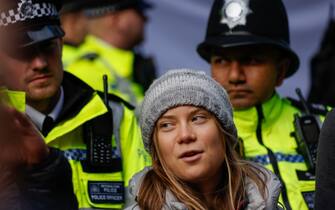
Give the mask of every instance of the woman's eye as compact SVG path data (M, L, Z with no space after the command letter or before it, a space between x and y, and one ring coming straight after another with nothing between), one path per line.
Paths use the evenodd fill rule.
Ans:
M168 122L161 122L163 123L159 123L159 129L163 130L164 131L172 129L173 125L172 123Z
M170 123L164 123L160 124L161 129L162 128L165 128L170 126Z
M207 117L203 115L197 115L193 117L192 120L194 122L200 123L206 121Z

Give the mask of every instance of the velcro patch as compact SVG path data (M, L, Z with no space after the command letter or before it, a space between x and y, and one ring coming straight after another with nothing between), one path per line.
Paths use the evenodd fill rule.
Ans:
M89 197L92 203L97 203L101 204L102 203L117 204L124 203L124 187L123 182L100 181L88 181L88 191Z

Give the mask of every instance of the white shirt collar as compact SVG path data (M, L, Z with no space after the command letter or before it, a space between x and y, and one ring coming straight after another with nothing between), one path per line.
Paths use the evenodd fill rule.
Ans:
M38 128L40 131L42 128L42 127L44 120L46 117L47 116L38 111L32 107L28 105L26 105L26 113L31 119ZM64 92L62 86L61 89L60 97L57 103L53 109L48 115L50 117L55 121L58 117L60 113L64 103Z
M56 105L52 111L52 112L47 115L49 116L55 121L58 117L62 109L64 102L64 94L63 87L59 88L61 89L60 97Z

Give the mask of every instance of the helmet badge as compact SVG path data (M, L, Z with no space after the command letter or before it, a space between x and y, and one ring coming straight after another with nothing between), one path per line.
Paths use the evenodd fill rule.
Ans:
M221 10L221 15L222 17L220 22L223 24L227 24L230 29L233 29L235 26L240 25L245 25L246 23L246 16L252 12L248 6L249 4L249 0L226 0Z
M21 0L20 4L19 2L18 5L18 9L19 13L22 18L31 17L33 16L34 6L32 3L32 0Z

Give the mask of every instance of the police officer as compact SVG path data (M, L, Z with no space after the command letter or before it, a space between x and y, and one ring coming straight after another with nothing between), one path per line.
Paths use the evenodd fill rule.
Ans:
M155 69L152 58L147 58L136 52L135 48L140 44L144 38L144 28L147 17L145 15L145 10L153 7L145 1L141 0L119 0L113 1L104 0L100 1L95 1L96 5L91 4L89 8L84 11L88 18L88 26L89 34L80 49L83 54L82 58L66 67L67 70L76 75L96 89L101 88L101 84L97 83L95 79L100 78L102 74L107 74L109 78L109 82L111 89L116 88L128 96L128 100L136 104L142 99L144 91L151 83L156 76Z
M80 54L79 51L80 46L83 42L88 32L87 27L87 19L83 11L85 8L89 6L91 0L68 0L64 2L61 11L60 10L62 28L65 32L65 36L63 38L63 53L62 57L63 63L65 67L77 59Z
M38 128L43 134L48 145L61 149L71 165L73 178L72 182L80 209L122 209L126 201L126 189L131 176L150 162L141 142L139 129L131 106L116 96L107 94L108 90L103 93L97 92L80 80L72 75L63 71L61 59L61 39L64 34L60 26L58 0L7 0L12 4L1 11L1 25L7 29L3 32L11 32L6 39L7 46L0 50L0 65L3 75L3 81L9 89L22 91L26 92L26 112Z
M303 112L299 103L295 103L280 97L276 91L276 87L280 86L285 78L289 77L295 73L299 66L299 60L297 55L290 47L288 21L285 8L281 0L215 0L209 18L205 40L199 44L197 50L200 56L211 64L211 74L227 91L234 109L234 120L238 129L239 137L242 143L243 153L246 158L262 164L273 171L283 183L281 201L286 209L302 210L307 209L313 209L314 203L315 180L307 166L307 160L298 151L298 146L295 138L291 134L295 132L293 121L297 112L300 116ZM311 110L315 111L325 112L325 110Z
M127 91L124 91L117 82L113 80L114 78L109 71L106 72L106 65L99 65L101 60L91 52L85 52L85 50L81 50L88 32L87 25L87 17L84 13L84 10L96 5L95 0L70 0L63 2L63 4L60 12L61 22L61 26L65 33L63 40L62 61L65 69L70 69L70 72L74 74L97 90L103 91L102 76L104 74L108 75L107 81L114 85L110 85L109 91L122 97L126 100L131 102L131 96L134 96L134 102L137 100L130 87L131 86L131 82L125 82L125 80L120 77L120 82L126 83L124 86ZM94 61L90 59L94 57Z

